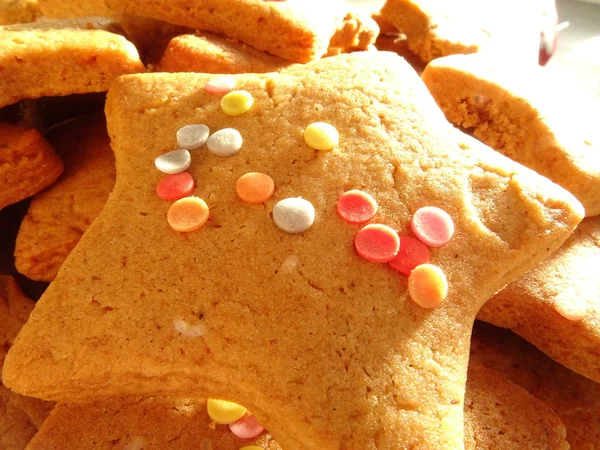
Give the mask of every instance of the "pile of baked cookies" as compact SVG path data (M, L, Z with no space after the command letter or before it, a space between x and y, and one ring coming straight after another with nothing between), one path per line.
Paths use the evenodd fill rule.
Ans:
M0 157L0 369L0 449L400 449L600 449L600 278L600 157L586 120L597 117L572 93L548 91L549 76L537 64L538 41L535 2L388 0L380 11L356 12L346 3L303 0L41 0L0 0Z

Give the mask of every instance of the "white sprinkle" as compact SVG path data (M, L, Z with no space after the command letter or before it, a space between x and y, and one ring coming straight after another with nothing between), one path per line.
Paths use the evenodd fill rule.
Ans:
M144 437L140 436L135 436L130 438L132 439L124 446L124 450L143 450L146 444Z
M221 75L210 79L205 86L206 91L213 93L225 93L230 91L234 89L235 83L235 78L229 75Z
M207 141L208 150L216 156L224 157L231 156L238 152L242 148L243 140L241 134L236 130L231 128L227 128L218 131L212 134Z
M190 124L179 129L176 134L178 146L184 149L191 150L196 149L204 145L209 137L210 131L206 125L200 124Z
M315 210L312 204L307 200L300 198L288 198L278 202L273 209L273 219L276 225L285 232L296 234L301 233L307 230L313 225L315 217Z
M206 335L207 331L206 327L202 324L195 325L191 325L184 320L178 319L173 321L173 325L175 330L180 334L187 337L200 337Z
M179 149L167 153L160 156L155 159L155 166L160 171L167 174L176 174L184 171L191 165L191 156L188 150L184 149Z
M280 267L280 271L283 273L290 273L297 269L298 261L298 257L294 255L289 255L283 262Z

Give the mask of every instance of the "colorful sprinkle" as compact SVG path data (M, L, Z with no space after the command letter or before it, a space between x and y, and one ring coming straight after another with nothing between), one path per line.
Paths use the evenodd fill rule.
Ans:
M401 236L400 239L400 249L397 255L389 263L390 266L407 277L413 269L418 266L430 262L430 252L427 246L417 239L410 237Z
M157 186L156 191L159 197L164 200L177 200L190 195L195 186L194 178L187 172L182 172L177 174L167 175L161 180Z
M295 234L301 233L307 230L313 225L315 218L315 210L312 204L307 200L300 198L288 198L278 202L273 209L273 219L275 223L279 228L288 233Z
M214 94L225 93L230 92L235 86L235 78L231 76L225 75L215 77L211 78L205 85L205 90L210 93L216 93Z
M448 291L448 284L447 279L443 271L437 266L430 264L422 264L413 269L408 278L408 287L409 293L413 301L423 308L432 308L440 304L446 298Z
M451 217L442 209L435 207L422 207L414 214L411 222L411 226L414 234L425 244L431 247L441 247L448 243L454 233L454 223Z
M161 155L155 159L155 166L160 171L167 174L176 174L184 171L188 169L191 163L191 156L188 150L184 149L178 149Z
M307 127L304 132L304 138L307 145L313 149L322 150L331 150L339 145L339 134L336 128L328 123L320 122L316 122Z
M176 134L178 146L184 149L191 150L196 149L204 145L209 137L210 131L206 125L200 124L190 124L179 129Z
M560 293L554 300L553 304L554 308L561 316L570 321L578 322L584 319L588 312L588 306L586 301L572 289Z
M264 432L264 428L258 422L255 416L247 413L244 417L233 423L229 424L229 427L232 433L236 436L243 439L252 439Z
M372 196L360 190L350 190L341 195L337 204L337 211L341 218L347 222L355 224L367 222L374 217L378 210L378 204Z
M400 248L400 238L395 230L385 225L379 224L370 224L361 229L356 236L354 242L357 253L363 258L371 262L380 263L384 263L393 259L397 254Z
M197 230L203 226L207 221L209 217L209 209L206 203L201 198L191 196L183 198L172 204L167 213L167 221L173 230L181 232L189 232Z
M254 100L252 94L243 90L230 92L221 98L221 105L223 112L230 116L237 116L245 113L252 107Z
M231 156L238 152L242 148L243 140L241 134L235 129L227 128L218 131L214 133L208 138L207 143L208 150L216 156L225 157Z
M274 192L274 182L272 178L266 174L254 172L250 172L240 177L236 183L236 191L239 197L244 201L251 204L260 204L270 199Z
M247 411L243 406L229 401L213 399L207 399L207 410L210 418L216 423L222 425L228 425L234 423L245 415Z

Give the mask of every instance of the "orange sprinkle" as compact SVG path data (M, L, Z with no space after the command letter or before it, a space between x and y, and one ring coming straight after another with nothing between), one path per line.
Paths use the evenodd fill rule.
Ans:
M167 214L167 221L173 230L181 232L189 232L197 230L203 226L207 221L209 217L209 209L205 201L197 197L192 196L181 199L172 204Z
M432 308L439 305L446 297L448 293L448 283L445 275L439 267L431 264L421 264L411 271L408 280L408 287L409 293L413 301L423 308Z
M244 201L251 204L260 204L270 199L274 192L274 182L272 178L266 174L254 172L250 172L242 176L237 180L236 187L236 191L239 197Z

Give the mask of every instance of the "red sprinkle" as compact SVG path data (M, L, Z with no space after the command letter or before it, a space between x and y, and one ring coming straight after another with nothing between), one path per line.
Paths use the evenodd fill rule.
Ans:
M378 208L378 204L372 196L360 190L350 190L341 195L337 204L337 211L341 218L347 222L354 224L363 223L368 221L376 215Z
M441 247L448 243L454 233L454 222L447 212L437 207L422 207L414 214L411 222L411 226L414 234L425 244L431 247Z
M390 266L402 274L408 276L413 269L419 265L428 263L430 260L430 252L427 246L417 239L410 237L402 236L400 239L400 249L397 255L389 263Z
M192 176L187 172L182 172L180 173L166 176L158 183L156 190L159 197L165 200L178 200L191 194L195 186L195 183Z
M255 416L247 413L247 414L237 421L229 425L231 432L236 436L243 439L252 439L256 437L262 433L265 429L258 422Z
M354 243L357 253L363 258L369 261L377 263L384 263L394 259L400 248L400 238L395 230L385 225L379 224L370 224L361 229L356 236Z

